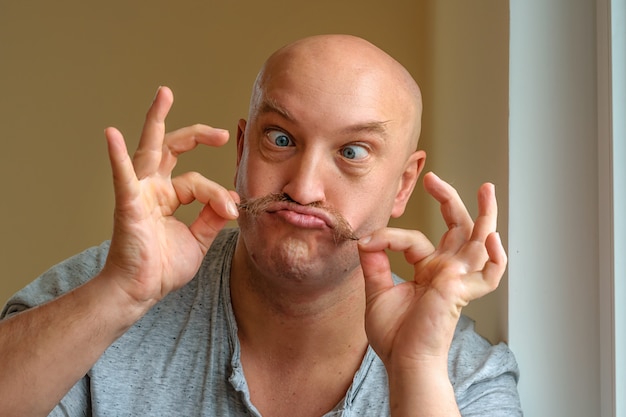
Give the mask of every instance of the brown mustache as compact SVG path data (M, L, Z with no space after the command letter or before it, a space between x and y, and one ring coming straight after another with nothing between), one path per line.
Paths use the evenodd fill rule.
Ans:
M300 204L291 199L286 193L273 193L268 195L251 199L247 199L243 198L237 206L239 210L245 211L250 216L255 217L267 211L272 204L280 202L288 202L294 204ZM332 227L333 235L335 242L350 240L358 240L359 238L354 232L352 228L348 222L339 211L331 207L326 206L320 202L315 202L305 206L322 209L329 213L334 220Z

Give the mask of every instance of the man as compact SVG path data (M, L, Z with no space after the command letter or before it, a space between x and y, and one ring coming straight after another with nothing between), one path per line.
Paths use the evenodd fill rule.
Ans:
M495 230L497 213L494 186L485 183L478 192L479 214L474 223L454 189L431 173L423 177L426 190L440 202L448 230L436 248L419 232L386 228L388 218L401 216L425 162L425 152L416 149L420 129L421 101L419 89L403 66L370 43L352 36L328 35L303 39L278 50L263 66L253 88L248 120L238 122L236 191L230 191L193 172L170 178L178 155L200 144L218 146L226 142L227 132L199 124L165 134L165 118L174 100L171 90L160 87L146 118L138 150L130 160L121 133L112 127L106 130L116 201L113 239L53 268L11 300L2 314L10 317L0 322L0 356L4 358L0 381L0 406L10 416L77 415L256 415L277 416L392 415L397 416L520 415L515 358L504 345L492 347L473 332L471 322L461 315L462 306L496 288L506 266L506 254ZM391 272L384 250L402 251L415 269L414 282L399 283ZM197 219L188 227L172 217L177 207L195 200L205 204ZM238 218L240 230L222 230L227 221Z

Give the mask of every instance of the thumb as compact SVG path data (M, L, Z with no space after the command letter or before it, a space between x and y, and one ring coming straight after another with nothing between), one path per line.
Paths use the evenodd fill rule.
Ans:
M379 294L394 286L389 259L384 249L372 243L371 237L365 237L358 241L358 250L365 283L366 298L368 302Z
M433 253L435 249L431 242L421 232L392 228L384 228L376 231L370 236L358 240L358 248L365 281L366 296L368 300L381 292L394 286L389 260L385 250L403 252L407 262L414 265Z

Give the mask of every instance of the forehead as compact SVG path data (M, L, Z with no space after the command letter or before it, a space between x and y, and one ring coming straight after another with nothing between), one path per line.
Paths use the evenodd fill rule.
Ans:
M364 66L352 64L348 65L341 60L315 60L310 57L299 57L295 59L283 59L277 64L267 66L257 84L251 107L251 118L270 114L274 114L291 121L310 119L317 122L334 123L348 125L357 124L362 125L367 124L380 130L386 130L389 124L399 122L406 107L398 104L397 84L390 81L389 77Z

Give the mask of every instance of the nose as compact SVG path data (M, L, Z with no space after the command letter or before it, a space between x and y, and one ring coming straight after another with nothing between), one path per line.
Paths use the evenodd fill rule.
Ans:
M325 166L324 158L318 152L312 151L308 151L300 154L300 156L291 160L291 166L287 173L286 181L282 191L288 195L295 201L300 204L305 205L318 202L324 202L326 198L325 193L324 179L330 168Z

